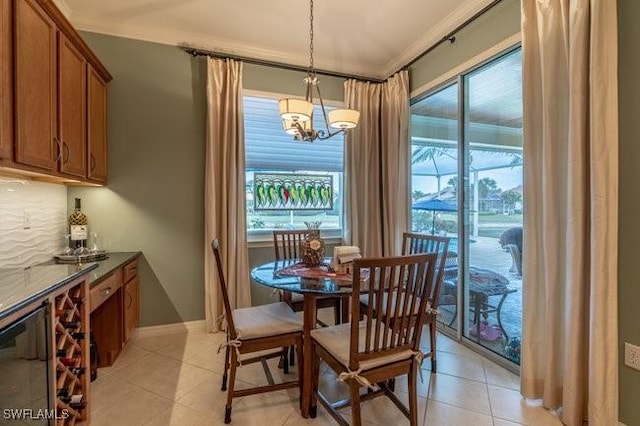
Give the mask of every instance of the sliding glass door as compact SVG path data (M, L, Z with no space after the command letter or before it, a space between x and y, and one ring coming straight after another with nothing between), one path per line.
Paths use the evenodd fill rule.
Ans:
M522 186L522 113L521 50L515 49L459 76L453 81L427 94L412 103L412 225L414 231L452 236L440 303L440 323L444 330L491 351L518 364L522 318L522 213L524 204Z

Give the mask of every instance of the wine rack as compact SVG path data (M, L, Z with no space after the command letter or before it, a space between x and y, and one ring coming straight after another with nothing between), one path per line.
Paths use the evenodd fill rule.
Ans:
M56 408L57 412L56 421L57 426L71 425L88 420L89 365L89 335L87 301L87 286L85 280L59 293L54 299L54 335L55 392Z

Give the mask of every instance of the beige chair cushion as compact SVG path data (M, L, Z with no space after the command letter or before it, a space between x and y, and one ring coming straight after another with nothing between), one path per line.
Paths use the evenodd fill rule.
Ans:
M235 327L239 338L243 340L280 335L298 331L302 331L302 322L285 302L279 302L270 304L234 310L232 314Z
M360 294L360 302L365 305L369 307L369 294ZM383 295L383 299L382 304L383 308L383 312L386 312L386 310L388 299L388 294L386 291ZM394 292L391 299L391 312L393 313L395 309L396 297L398 293ZM417 314L419 310L419 305L420 301L417 299L412 313ZM425 312L429 313L431 309L431 304L427 300L427 304L425 308ZM405 293L401 297L404 299ZM366 312L360 312L363 314ZM404 300L400 300L403 302Z
M348 367L349 359L351 328L351 323L346 323L340 325L315 329L311 333L311 337L315 341L340 362L343 366ZM407 359L413 356L413 352L409 350L399 352L364 361L361 361L359 368L367 370L390 363ZM364 350L365 340L366 324L364 320L359 323L360 328L359 335L359 351ZM371 327L375 330L375 321Z

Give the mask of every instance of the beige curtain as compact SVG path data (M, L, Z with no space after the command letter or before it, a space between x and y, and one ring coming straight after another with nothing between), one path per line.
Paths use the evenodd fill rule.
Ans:
M408 133L409 119L409 78L406 70L398 73L383 83L375 83L352 80L345 81L345 96L347 105L361 112L359 126L347 135L345 150L345 239L347 243L359 246L363 254L367 257L400 254L401 235L407 228L409 187L408 182L409 137Z
M244 128L242 93L242 63L229 59L223 60L207 58L207 127L205 185L205 308L207 331L216 331L220 329L220 320L223 313L223 307L217 272L211 246L213 238L219 238L222 261L232 307L243 307L250 306L250 295L247 246L246 238L245 185Z
M562 0L522 1L525 184L524 317L521 378L522 392L526 398L542 398L545 408L561 408L562 423L581 426L585 420L591 425L614 425L618 423L617 250L618 163L617 64L616 1Z

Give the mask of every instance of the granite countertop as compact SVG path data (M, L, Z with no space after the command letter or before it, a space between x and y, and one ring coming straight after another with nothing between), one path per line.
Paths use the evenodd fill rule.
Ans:
M97 262L98 267L90 272L88 276L88 280L90 287L97 285L101 280L113 271L139 256L142 252L116 252L112 253L108 253L108 258Z
M53 260L26 268L18 268L0 269L0 320L29 304L43 298L50 293L81 276L87 273L90 286L98 284L100 280L114 270L140 255L140 252L117 252L108 254L108 258L102 261L84 264L56 264Z

